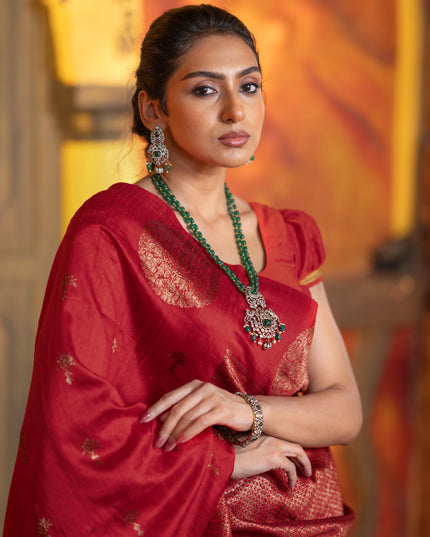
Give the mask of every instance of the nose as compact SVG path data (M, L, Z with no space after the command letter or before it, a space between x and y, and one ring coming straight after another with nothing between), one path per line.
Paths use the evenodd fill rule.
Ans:
M234 92L226 92L223 98L221 117L222 122L226 122L237 123L244 119L245 113L244 104L238 94Z

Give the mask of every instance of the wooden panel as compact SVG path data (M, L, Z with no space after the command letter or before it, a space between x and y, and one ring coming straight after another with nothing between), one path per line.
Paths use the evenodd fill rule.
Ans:
M28 282L11 281L7 283L3 282L0 286L0 329L2 336L2 344L1 349L5 354L0 357L2 370L6 373L7 384L5 388L5 392L1 392L6 399L7 417L6 423L8 442L6 453L9 463L12 463L16 455L15 450L27 398L32 368L33 356L33 346L31 339L34 332L33 327L34 323L33 316L34 310L31 306L33 302L33 285ZM16 418L20 416L21 420Z
M34 230L33 225L35 210L31 200L35 197L35 183L26 179L33 173L31 167L33 147L31 141L36 132L32 110L32 100L29 98L34 88L29 78L29 71L23 64L22 59L29 63L33 60L34 47L33 45L34 37L31 26L31 17L28 9L21 11L19 1L1 7L6 13L2 13L2 20L19 21L19 25L2 23L1 37L3 51L14 51L14 55L3 55L0 64L2 84L2 99L0 99L0 113L2 120L1 142L2 152L1 159L0 222L0 227L2 231L0 256L6 251L17 252L29 249L34 242ZM13 80L13 92L10 85ZM13 61L18 57L21 61Z
M59 239L59 156L60 138L51 103L47 22L44 12L36 3L23 0L5 0L0 3L0 34L2 57L0 64L0 258L0 377L1 439L0 450L0 520L2 520L13 466L32 368L32 360L36 322L40 310L43 293L54 251Z
M0 407L4 415L1 421L0 473L0 506L5 506L11 474L15 459L20 429L29 387L32 367L32 353L33 317L31 289L28 283L22 282L2 282L0 289L0 371L2 388L0 392Z

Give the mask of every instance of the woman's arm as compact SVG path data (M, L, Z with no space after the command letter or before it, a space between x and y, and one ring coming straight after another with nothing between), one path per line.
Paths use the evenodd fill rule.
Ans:
M320 283L311 288L312 297L319 303L314 335L308 362L308 367L310 382L308 391L301 397L281 397L257 396L262 406L265 422L264 433L298 443L305 447L320 447L338 444L348 444L355 438L361 428L362 418L360 398L346 349L341 335L331 311L323 284Z
M265 434L308 447L322 447L338 444L347 444L353 440L360 430L362 418L360 398L347 353L339 330L332 314L323 285L322 283L314 286L310 292L319 305L313 341L311 348L308 365L310 382L308 391L301 397L266 396L254 394L260 402L263 409ZM171 449L177 444L187 441L206 428L213 425L225 425L239 431L245 431L251 428L253 419L252 412L248 404L240 397L207 383L195 380L167 394L150 408L141 421L148 422L160 415L163 423L156 446Z

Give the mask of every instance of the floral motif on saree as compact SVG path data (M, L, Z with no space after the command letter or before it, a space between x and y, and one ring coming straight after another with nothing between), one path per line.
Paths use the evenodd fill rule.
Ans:
M53 526L49 519L45 518L40 518L37 523L37 526L38 534L43 537L50 537L49 530L49 528Z
M150 221L145 224L145 228L140 237L138 250L145 275L155 293L164 301L169 304L184 308L202 307L211 303L217 295L220 275L219 271L209 259L202 263L201 251L197 244L163 223L155 221ZM200 264L201 278L197 279L191 278L197 260Z
M313 327L305 330L295 339L293 343L289 345L288 350L284 354L275 376L274 382L270 391L270 395L292 395L300 391L305 391L309 383L308 369L307 368L308 358L314 329Z

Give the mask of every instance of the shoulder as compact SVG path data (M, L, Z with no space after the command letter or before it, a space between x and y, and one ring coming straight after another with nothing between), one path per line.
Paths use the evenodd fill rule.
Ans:
M118 183L113 185L109 188L96 194L87 200L77 211L71 221L71 225L78 222L82 225L87 224L100 224L108 227L111 225L115 226L119 221L141 219L146 214L150 215L154 208L154 203L153 196L148 192L137 185L124 183Z
M325 251L320 230L314 218L305 212L300 210L286 209L278 209L268 206L260 204L253 204L253 206L267 223L271 223L270 227L273 231L276 225L276 232L278 235L283 234L283 242L287 248L291 251L294 258L297 278L303 285L313 285L321 280L319 270L325 259Z
M166 218L166 205L156 196L136 184L118 183L107 189L96 194L87 200L77 211L71 220L65 235L70 238L75 238L83 234L88 235L97 235L101 233L106 235L118 242L133 240L136 234L140 234L142 229L148 221Z
M262 220L275 223L279 225L283 223L287 232L289 240L294 239L300 242L301 241L307 242L311 240L322 245L322 239L320 230L314 218L305 212L300 210L286 209L279 209L263 204L252 202L251 206Z
M290 240L294 243L297 254L298 266L298 278L302 285L310 286L318 283L321 279L320 268L325 259L325 251L320 230L314 218L305 212L298 210L281 210L280 212L284 220Z
M299 210L284 209L279 211L284 221L288 231L296 236L297 240L307 240L311 239L322 244L322 239L320 230L314 218L310 215L303 211Z
M159 201L156 197L138 186L124 183L117 183L106 190L98 193L91 197L80 207L71 220L59 248L59 255L66 258L99 265L104 263L107 257L111 258L130 254L134 255L143 228L148 220L156 219L161 209Z

